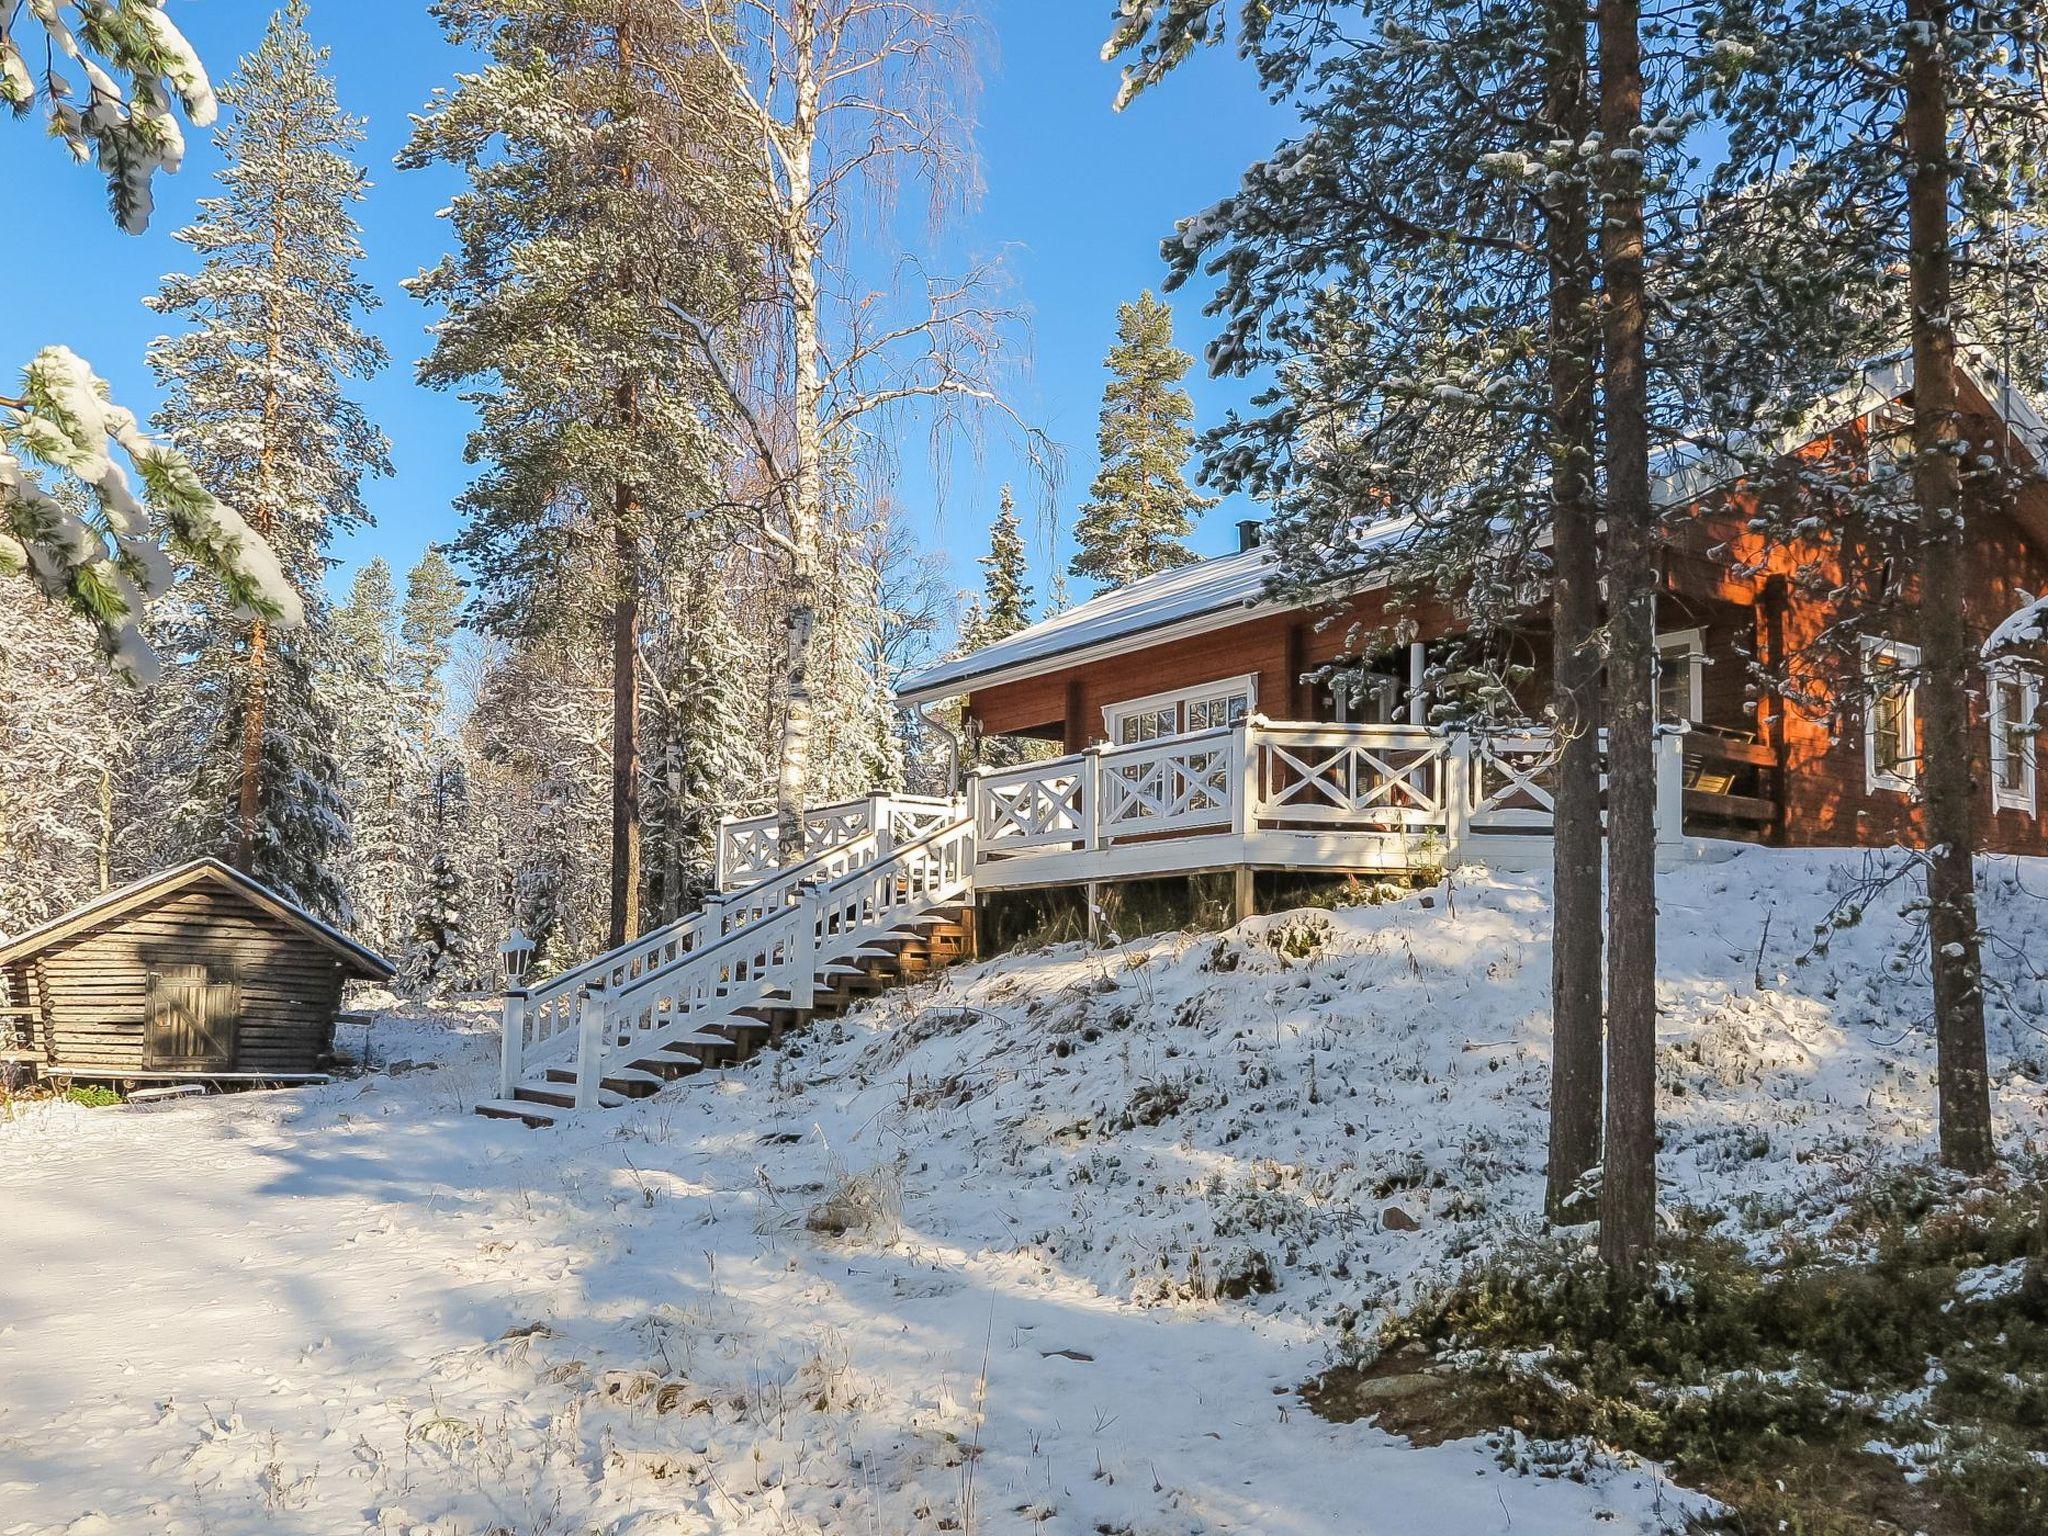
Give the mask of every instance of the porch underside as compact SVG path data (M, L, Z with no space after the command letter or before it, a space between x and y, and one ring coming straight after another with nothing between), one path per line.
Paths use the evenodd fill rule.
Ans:
M1407 876L1444 859L1440 839L1407 833L1360 830L1288 830L1260 828L1243 835L1233 832L1195 833L1088 848L1044 848L1011 854L985 855L976 868L976 887L983 891L1014 890L1245 870L1378 877ZM1461 856L1503 869L1534 869L1549 864L1552 844L1548 835L1495 834L1468 835Z

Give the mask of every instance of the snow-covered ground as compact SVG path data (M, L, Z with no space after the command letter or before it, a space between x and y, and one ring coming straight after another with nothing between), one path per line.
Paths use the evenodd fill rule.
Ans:
M560 1130L533 1132L466 1113L491 1091L495 1044L485 1017L381 1022L376 1056L429 1064L316 1089L111 1110L38 1103L0 1127L0 1532L843 1533L1530 1533L1669 1529L1690 1501L1650 1468L1607 1465L1589 1484L1513 1475L1481 1441L1426 1449L1310 1416L1293 1390L1420 1283L1528 1224L1540 1191L1547 976L1545 881L1463 874L1451 889L1381 907L1261 919L1224 938L1174 935L1096 954L1069 947L958 970L813 1031L789 1053ZM1931 1048L1899 890L1815 948L1814 928L1861 866L1857 857L1753 850L1668 875L1664 887L1666 1201L1721 1209L1732 1231L1817 1224L1859 1174L1931 1151ZM2048 864L1993 865L1986 911L2010 1006L1993 1009L1996 1092L2005 1148L2039 1150L2044 1133L2042 998Z

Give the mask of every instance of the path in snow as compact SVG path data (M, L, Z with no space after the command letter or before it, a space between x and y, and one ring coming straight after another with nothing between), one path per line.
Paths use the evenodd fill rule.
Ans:
M1029 1183L995 1169L933 1185L909 1167L911 1223L868 1239L814 1237L799 1219L818 1191L798 1175L831 1170L796 1121L787 1146L735 1134L713 1085L654 1108L635 1140L616 1139L624 1121L540 1135L464 1114L460 1101L487 1090L489 1038L397 1024L407 1053L445 1057L443 1070L139 1110L36 1106L0 1134L0 1533L515 1532L995 1532L1530 1533L1652 1529L1675 1501L1650 1473L1615 1473L1602 1488L1510 1477L1476 1444L1419 1452L1367 1428L1323 1425L1289 1395L1323 1358L1320 1329L1227 1305L1139 1308L1046 1261L1014 1232L1044 1218Z

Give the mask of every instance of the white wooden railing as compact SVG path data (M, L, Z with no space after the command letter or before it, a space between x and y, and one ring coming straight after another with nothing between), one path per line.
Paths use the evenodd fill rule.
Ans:
M500 1073L501 1097L508 1097L523 1073L569 1063L576 1051L575 1036L587 987L616 993L643 976L707 945L788 908L809 884L833 880L878 857L878 836L873 830L861 830L846 840L830 842L801 863L772 871L739 890L716 893L696 912L578 965L531 988L509 990L504 997ZM922 801L899 814L885 814L880 823L885 829L906 824L907 816L928 810Z
M964 814L958 802L946 798L904 795L874 795L807 810L802 823L803 851L806 858L869 836L881 850L913 839ZM720 822L716 847L716 886L723 891L738 889L782 867L779 820L773 814L743 818L727 818Z
M1107 850L1152 838L1195 834L1303 831L1373 834L1384 839L1390 863L1404 863L1422 839L1439 839L1448 859L1463 849L1482 854L1488 840L1549 836L1555 814L1550 779L1555 757L1554 737L1548 729L1449 733L1411 725L1338 725L1274 722L1254 717L1234 726L1130 746L1101 746L1053 760L976 773L970 785L970 807L982 862L1041 852ZM1682 838L1682 735L1659 740L1658 816L1661 841ZM1104 860L1103 875L1114 875L1114 858Z
M971 890L975 842L974 822L961 816L828 879L799 878L793 900L776 906L612 991L586 982L576 1032L576 1108L593 1107L609 1063L646 1048L654 1038L671 1038L772 996L785 997L798 1007L807 1007L827 962L852 956L862 945L894 928L906 915L954 900Z

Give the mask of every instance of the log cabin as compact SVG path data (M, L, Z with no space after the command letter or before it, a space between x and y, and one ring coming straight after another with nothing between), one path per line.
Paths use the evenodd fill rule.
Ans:
M122 1083L193 1081L287 1082L319 1077L332 1062L335 1024L347 981L387 982L396 974L391 964L255 880L213 859L203 859L149 876L11 940L0 940L0 1025L12 1025L29 1061L43 1077Z
M1393 515L1361 535L1356 578L1334 599L1306 606L1275 591L1275 554L1244 524L1238 551L1154 576L905 677L897 695L906 707L956 701L968 739L1019 738L1037 744L1029 761L969 776L978 843L974 884L982 894L1228 871L1239 912L1253 908L1259 880L1309 870L1349 876L1397 872L1451 857L1547 864L1548 636L1540 593L1509 640L1521 679L1509 717L1451 732L1432 725L1444 647L1466 628L1454 606L1409 600L1399 610L1414 639L1368 656L1347 649L1360 634L1389 634L1394 590L1374 548L1404 539L1410 524ZM1829 507L1817 507L1811 535L1765 535L1757 517L1762 498L1814 490L1774 491L1699 461L1668 464L1657 487L1666 530L1659 574L1660 837L1675 858L1712 840L1881 847L1920 838L1916 574L1893 540ZM1959 369L1967 432L1975 448L2019 467L2018 489L1971 507L1967 623L1978 641L2048 585L2048 422L1981 358ZM2045 854L2034 741L2042 695L2037 657L1980 668L1970 704L1983 848ZM1883 364L1808 415L1813 427L1780 445L1780 465L1826 458L1832 472L1892 450L1911 395L1910 364Z

